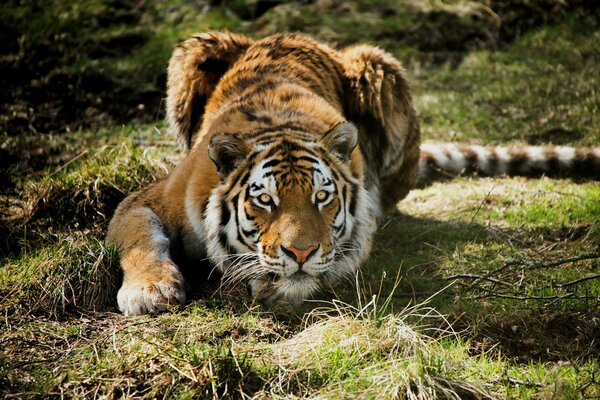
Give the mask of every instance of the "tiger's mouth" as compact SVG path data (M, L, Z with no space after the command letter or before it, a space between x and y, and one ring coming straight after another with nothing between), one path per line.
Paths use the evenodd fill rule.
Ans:
M289 276L270 274L262 278L251 279L248 284L248 289L251 296L256 300L263 304L270 305L281 302L285 302L293 304L299 304L311 297L321 288L321 283L319 278L311 275L303 271L299 270Z
M284 278L290 280L294 282L300 282L304 281L308 279L314 279L314 277L306 272L302 270L298 270L289 276Z

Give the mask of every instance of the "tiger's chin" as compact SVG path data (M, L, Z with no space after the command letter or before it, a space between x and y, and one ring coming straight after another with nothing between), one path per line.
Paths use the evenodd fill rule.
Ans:
M295 305L301 304L305 300L311 297L320 290L322 285L320 279L301 271L288 277L280 276L274 279L267 276L250 280L248 286L251 296L262 304L269 305L280 303L289 303Z

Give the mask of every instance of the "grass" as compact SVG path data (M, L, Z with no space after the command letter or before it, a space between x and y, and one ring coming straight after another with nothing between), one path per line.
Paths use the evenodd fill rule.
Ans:
M423 132L426 138L445 141L498 142L516 141L533 143L548 142L585 146L593 146L598 144L600 120L598 85L598 74L593 73L599 61L600 47L600 34L597 29L580 25L579 20L568 20L559 25L545 27L529 33L504 52L476 51L467 55L458 68L444 67L432 74L426 69L421 71L417 77L417 106L424 124Z
M34 253L5 263L0 274L0 293L4 299L3 304L4 311L21 315L42 314L53 316L66 313L76 307L87 309L103 308L112 303L121 277L114 265L118 262L115 252L105 248L103 243L94 238L87 240L81 232L64 237L57 237L57 244L36 249Z
M131 125L45 137L3 137L3 142L32 150L43 149L36 170L13 174L14 191L1 194L3 257L0 261L0 393L5 397L210 398L446 398L571 399L600 397L598 332L600 328L600 226L598 222L600 192L597 182L513 178L477 179L465 177L415 190L398 207L400 212L383 221L371 256L354 285L350 284L300 307L280 310L257 307L244 298L212 296L211 282L200 287L190 303L157 316L125 318L116 311L115 295L120 277L114 251L102 243L106 225L116 204L129 193L162 176L181 155L171 133L159 122L149 125ZM330 15L310 5L282 4L254 21L245 21L226 4L200 14L191 2L179 7L150 1L142 25L153 25L148 39L129 56L116 55L99 61L96 66L131 71L162 68L175 40L207 27L262 31L296 26L281 18L296 18L298 28L343 44L363 36L390 46L396 54L408 56L407 65L426 139L487 143L540 141L598 146L598 51L598 30L568 15L559 25L537 28L499 49L474 48L444 64L432 63L424 50L390 40L395 27L411 27L404 13L391 13L378 26L364 16L377 12L360 2L347 9L333 9ZM473 16L473 2L414 2L422 7L461 8ZM98 10L91 2L76 11L91 16ZM129 29L123 24L113 26L107 37ZM72 68L89 68L91 60L79 59ZM295 11L307 8L308 16ZM75 12L67 7L65 18Z

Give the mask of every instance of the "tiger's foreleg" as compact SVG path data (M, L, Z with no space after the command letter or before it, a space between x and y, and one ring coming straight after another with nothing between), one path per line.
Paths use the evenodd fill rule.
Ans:
M118 293L117 300L119 308L125 315L136 315L164 311L168 305L184 303L186 298L185 289L185 282L181 272L171 258L169 250L170 241L163 224L158 215L148 206L138 201L136 193L121 203L109 225L106 242L116 246L124 276L122 285Z

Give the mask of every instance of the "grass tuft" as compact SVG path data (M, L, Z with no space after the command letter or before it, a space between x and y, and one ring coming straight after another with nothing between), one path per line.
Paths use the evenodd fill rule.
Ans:
M37 249L31 254L25 254L7 261L0 267L0 299L5 312L23 317L30 315L42 315L56 318L62 316L76 308L91 310L102 310L114 304L116 296L116 290L122 278L118 265L118 258L115 251L106 247L102 241L82 234L73 234L67 237L59 236L56 244Z
M3 245L0 249L0 254L18 255L25 249L34 249L49 242L55 242L58 235L62 232L78 231L102 239L104 230L116 206L128 194L150 183L166 173L168 166L153 148L144 150L133 145L131 141L126 141L116 145L101 145L95 150L86 149L81 151L72 160L46 172L42 177L25 179L19 186L19 190L23 195L6 196L6 202L11 204L11 209L0 231L5 237Z
M479 369L482 362L486 362L486 358L472 359L469 355L466 346L458 341L444 341L423 335L406 323L406 317L416 317L410 313L400 316L390 314L372 319L365 316L365 309L359 310L349 306L337 306L338 316L332 318L330 310L325 313L326 317L311 325L289 340L275 346L274 356L280 366L279 379L285 382L304 381L308 386L318 382L319 389L309 395L325 398L346 398L358 393L369 398L388 398L451 399L472 398L476 399L493 398L493 393L480 384L481 378L470 375ZM416 307L412 313L420 311Z
M51 219L47 222L83 229L89 225L107 222L112 212L125 195L155 180L166 173L167 167L152 157L152 152L146 152L126 143L115 147L105 146L93 152L93 156L85 158L74 169L66 166L51 173L40 181L31 183L25 190L34 195L29 199L27 222L31 223L38 220ZM80 156L85 157L89 151L84 151Z

